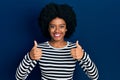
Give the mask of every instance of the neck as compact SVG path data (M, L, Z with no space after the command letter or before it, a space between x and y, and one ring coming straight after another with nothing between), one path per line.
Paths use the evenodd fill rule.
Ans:
M67 45L67 42L64 40L59 41L51 40L49 42L50 45L56 48L61 48Z

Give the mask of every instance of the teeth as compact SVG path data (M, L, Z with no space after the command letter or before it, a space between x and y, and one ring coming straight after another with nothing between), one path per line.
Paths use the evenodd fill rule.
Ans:
M61 35L59 34L55 34L56 37L57 35L57 37Z

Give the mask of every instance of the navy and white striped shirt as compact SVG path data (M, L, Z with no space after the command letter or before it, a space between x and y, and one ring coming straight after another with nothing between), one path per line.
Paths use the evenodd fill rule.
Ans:
M41 79L44 80L71 80L73 79L73 75L75 68L76 61L78 61L80 66L81 66L81 67L85 72L89 78L93 80L97 80L99 76L98 75L98 71L95 65L91 60L88 54L84 51L84 55L81 60L77 60L73 59L73 57L71 55L70 51L71 49L76 47L75 43L72 43L67 41L67 45L63 48L55 48L51 46L48 42L49 41L42 43L40 43L37 47L42 49L42 57L38 61L30 59L29 53L27 53L18 67L16 73L16 79L19 80L25 80L29 74L33 69L37 63L38 62L40 67L42 76Z

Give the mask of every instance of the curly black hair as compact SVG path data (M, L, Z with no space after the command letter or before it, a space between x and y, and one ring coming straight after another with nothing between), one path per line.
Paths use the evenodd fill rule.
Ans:
M38 19L38 23L44 36L48 38L50 38L50 35L48 29L50 21L51 21L57 17L62 18L64 21L65 19L67 30L67 31L65 35L65 38L69 38L75 30L76 24L77 26L76 21L76 15L74 11L71 6L70 6L66 4L62 4L50 3L46 5L42 10Z

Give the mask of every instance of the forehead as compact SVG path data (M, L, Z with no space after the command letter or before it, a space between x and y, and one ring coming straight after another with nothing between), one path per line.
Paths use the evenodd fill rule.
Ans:
M66 24L65 20L61 18L57 17L55 18L52 20L51 20L49 24Z

